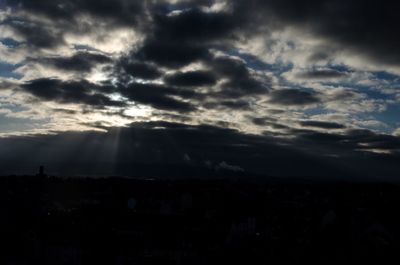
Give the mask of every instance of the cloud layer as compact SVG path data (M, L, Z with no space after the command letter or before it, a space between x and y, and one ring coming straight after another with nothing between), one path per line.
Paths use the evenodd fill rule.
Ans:
M225 130L233 130L237 141L253 138L292 146L287 152L288 157L294 156L292 150L301 150L298 156L318 150L328 157L355 157L361 153L377 160L398 156L400 123L395 113L400 110L400 53L397 52L400 41L396 26L398 4L390 2L329 0L300 2L292 0L274 1L243 0L166 1L89 0L79 1L18 0L5 2L0 9L0 122L14 122L27 121L30 125L0 132L3 136L93 130L111 131L124 126L131 127L146 121L169 123L165 133L169 133L173 124L202 131L205 126L213 126L215 134ZM204 142L210 151L218 152L219 146ZM230 163L226 158L221 157L219 163ZM269 156L265 151L260 153L261 158ZM202 140L192 137L193 144ZM282 150L281 161L287 161ZM245 158L246 150L238 151Z

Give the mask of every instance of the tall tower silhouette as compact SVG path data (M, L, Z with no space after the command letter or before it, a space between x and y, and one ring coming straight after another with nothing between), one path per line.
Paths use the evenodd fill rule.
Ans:
M42 177L46 176L44 172L44 167L42 164L39 168L39 174L38 172L37 176L41 176Z

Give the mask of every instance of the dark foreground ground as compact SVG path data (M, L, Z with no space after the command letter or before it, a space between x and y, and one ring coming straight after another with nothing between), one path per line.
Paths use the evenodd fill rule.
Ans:
M291 264L400 264L400 186L387 184L325 183L308 182L304 183L266 181L262 183L234 180L199 181L195 180L163 181L114 178L100 179L68 179L41 177L14 177L0 177L0 234L2 242L0 264L49 264L54 265L97 264Z

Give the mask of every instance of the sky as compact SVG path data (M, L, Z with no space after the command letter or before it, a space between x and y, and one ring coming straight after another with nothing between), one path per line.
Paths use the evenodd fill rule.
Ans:
M397 11L400 6L392 1L296 0L239 0L235 1L209 0L0 0L0 148L1 174L30 172L40 164L45 164L55 174L138 174L138 165L161 168L165 166L203 168L269 176L323 176L393 179L400 175L400 36Z

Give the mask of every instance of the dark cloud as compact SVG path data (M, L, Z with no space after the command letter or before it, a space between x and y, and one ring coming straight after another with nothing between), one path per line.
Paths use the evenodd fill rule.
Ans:
M155 16L155 34L158 38L169 41L188 42L192 42L196 41L207 42L229 38L233 37L234 30L239 26L239 23L229 14L221 12L204 12L195 7L191 9L185 10L178 14L172 15L159 14Z
M12 28L16 35L23 38L24 44L28 47L32 49L43 49L52 48L60 45L65 43L62 33L47 25L43 23L35 22L30 22L30 21L11 18L2 23Z
M276 104L286 105L291 106L289 105L298 106L307 105L319 103L320 99L314 94L310 92L300 90L296 89L281 89L279 90L275 90L270 93L270 98L269 102Z
M238 59L235 40L245 40L249 36L264 36L267 40L271 30L292 26L303 28L327 40L326 44L362 55L377 61L396 65L400 64L398 17L398 4L385 1L310 0L306 1L284 0L240 0L228 2L226 11L206 11L198 6L210 6L214 1L183 1L173 4L161 1L93 0L18 0L6 2L17 11L1 24L11 28L17 36L27 40L19 46L29 48L34 57L42 53L34 53L66 44L64 36L69 33L85 36L101 31L108 32L118 27L133 28L142 39L114 63L110 80L100 85L81 80L64 81L47 78L33 80L18 86L20 91L31 94L39 100L82 104L89 107L124 106L129 102L111 100L110 93L119 93L132 103L145 104L163 112L158 116L178 120L179 116L189 115L184 120L195 121L191 112L201 108L212 108L224 111L237 110L248 111L252 109L251 101L267 94L271 104L290 106L305 106L321 103L322 95L300 89L275 89L271 80L253 71L256 60ZM35 154L32 160L24 163L36 164L40 161L52 161L65 171L70 166L54 161L75 161L78 170L83 166L101 170L101 165L113 164L108 168L118 168L117 173L132 172L132 163L165 164L180 164L186 154L199 164L209 160L235 166L264 175L307 175L318 176L332 174L339 176L344 172L360 175L398 174L399 168L393 161L399 158L400 141L398 137L376 133L366 130L333 130L347 128L334 122L299 121L303 129L294 129L266 117L250 119L254 125L269 126L283 131L277 139L268 135L280 134L267 132L262 136L250 135L223 128L231 125L220 121L217 126L192 126L176 123L137 123L128 128L108 128L106 123L85 124L108 131L103 134L95 132L72 132L49 136L1 139L0 160L15 166L24 154ZM69 58L59 56L49 57L48 53L35 61L66 71L87 72L98 64L113 63L106 55L90 52L79 52ZM312 79L343 78L349 73L333 69L315 69L300 73L298 77ZM330 99L343 101L361 96L357 91L334 92ZM334 51L320 49L308 59L313 62L330 59ZM181 68L193 63L201 63L208 71L188 71ZM135 78L151 80L164 78L165 84L136 83ZM174 68L175 74L164 76L165 68ZM74 111L59 109L53 111L73 115ZM393 153L389 155L368 153L377 150ZM43 146L43 152L36 156L37 146ZM325 129L329 132L317 132L316 128ZM115 141L118 131L120 142ZM269 66L263 63L263 71ZM80 20L84 16L88 20Z
M345 128L345 126L341 124L333 122L319 121L314 121L311 120L307 121L301 121L300 124L301 126L308 127L312 127L326 129L341 129Z
M90 105L95 107L118 106L124 106L125 102L115 101L103 94L105 92L112 92L115 88L104 86L99 86L83 80L81 81L71 81L67 82L56 79L51 79L44 78L33 80L20 86L20 89L33 95L41 100L48 101L53 101L61 103L73 103Z
M237 59L226 57L212 57L207 51L207 56L201 57L201 59L207 66L211 70L188 71L184 72L180 71L163 77L166 85L146 84L130 84L131 80L124 77L121 73L117 73L117 77L123 86L129 87L129 89L125 89L121 92L131 100L150 105L158 109L190 111L195 109L195 103L202 104L204 107L238 109L246 110L250 109L250 104L239 98L251 95L261 95L267 93L271 85L269 79L261 81L254 78L247 67L245 63ZM163 47L155 49L155 52L148 53L155 59L158 64L164 65L164 60L170 66L179 64L184 62L189 63L196 61L195 54L189 53L181 56L167 51L164 59L163 43L158 43ZM144 62L149 61L142 57L147 44L136 53L131 54L122 60L140 60ZM180 53L185 51L179 43L178 46L173 45L169 46ZM184 89L187 87L201 87L201 92L191 91ZM211 89L221 79L225 80L221 86ZM175 96L190 100L190 102L178 100ZM156 54L161 51L163 54L161 57ZM141 66L145 63L137 63ZM218 98L218 102L214 100Z
M237 110L245 110L243 111L251 110L251 104L248 102L244 100L220 100L222 101L212 102L207 102L203 104L203 107L208 108L226 110L228 107L228 109Z
M6 0L6 6L11 7L14 15L1 23L11 28L17 35L25 40L24 44L36 52L41 49L53 49L66 44L64 37L67 33L79 34L83 36L93 33L99 34L98 25L106 32L119 27L135 27L139 32L146 23L145 22L148 18L145 14L145 1L107 0L73 0L69 1L59 0Z
M274 124L277 122L277 119L269 117L249 117L252 123L259 126L263 126L267 125Z
M275 129L280 130L289 130L290 128L291 127L282 124L276 123L271 123L270 126Z
M79 21L75 21L78 17L78 15L87 15L99 18L103 20L109 20L110 23L125 25L135 25L144 10L144 1L107 0L72 0L68 1L60 0L8 0L8 5L12 6L17 9L27 11L31 13L51 19L55 22L67 22L79 23Z
M240 97L248 95L260 94L264 94L268 93L271 85L270 80L263 80L263 82L256 80L251 74L245 63L241 60L228 57L215 57L211 62L211 66L214 71L222 78L226 78L228 80L222 86L223 90L221 91L221 95L229 97Z
M248 79L250 78L250 74L248 69L243 61L235 58L229 57L225 56L227 57L215 57L211 63L214 70L216 72L222 76L227 78L240 80L244 79Z
M207 160L217 164L222 162L242 168L247 173L268 176L359 177L378 176L387 177L398 177L399 168L396 162L397 155L386 155L362 153L353 150L353 144L348 145L344 140L353 138L354 145L368 133L358 133L346 135L333 135L318 133L303 133L308 136L286 140L272 137L244 134L235 130L205 125L191 126L177 123L157 122L146 123L135 123L127 128L107 128L107 133L91 132L70 132L32 137L1 138L0 158L3 163L2 172L9 170L10 165L18 164L20 170L24 169L34 171L37 165L46 160L48 170L65 174L106 174L137 175L154 173L156 177L172 177L177 171L160 170L155 173L148 168L165 168L165 166L173 166L177 169L183 169L187 163L185 157L189 156L193 165L200 167L206 166ZM397 145L398 138L385 139L388 144ZM328 144L336 146L327 152L323 147ZM25 154L36 154L28 158ZM148 165L143 172L143 165ZM193 169L189 174L196 174Z
M348 131L349 141L355 144L359 143L364 144L358 147L362 149L375 149L392 150L396 150L400 149L400 137L391 135L381 134L376 133L368 130L363 129L353 130Z
M231 15L219 12L204 12L197 8L194 1L189 8L172 15L165 10L162 12L155 12L151 15L154 23L149 26L150 30L146 35L146 40L143 46L135 55L138 59L152 61L164 66L176 68L183 66L196 61L210 59L210 54L209 49L217 45L216 40L222 40L231 39L234 29L239 25Z
M348 73L330 69L326 69L322 70L316 70L305 72L300 73L295 76L306 79L325 79L338 78L342 78L348 76Z
M335 101L347 101L356 99L363 96L364 95L359 92L354 90L347 89L343 90L334 91L330 97L330 100Z
M259 0L240 0L229 3L229 10L225 12L205 12L200 7L210 6L214 1L186 1L176 4L169 4L165 1L90 0L74 0L70 1L54 0L43 0L37 1L25 0L7 1L7 5L26 12L51 19L60 32L74 30L80 22L76 21L80 14L104 21L111 25L133 26L146 34L147 42L141 53L143 57L170 66L184 65L205 55L205 51L195 45L206 46L223 43L229 40L233 40L243 36L261 33L268 35L269 30L292 25L305 28L326 39L358 54L363 54L375 60L391 64L400 64L400 53L396 52L400 42L397 26L399 4L393 1L385 0L377 4L372 0L356 0L351 2L343 0L313 0L302 2L291 0L276 1L272 0L263 1ZM18 24L12 24L15 28L28 36L29 42L40 47L55 44L63 39L59 36L52 36L42 27L29 29ZM175 8L181 11L174 14L168 13ZM177 57L176 62L168 63L171 58ZM172 47L182 46L182 52ZM192 58L182 59L192 53ZM42 34L29 33L35 31ZM171 51L171 57L166 56Z
M260 126L262 126L267 125L267 121L263 118L253 118L251 119L253 123L254 124Z
M234 8L239 16L252 17L253 25L257 23L271 27L293 25L311 30L316 34L325 38L339 45L356 53L361 54L381 62L398 65L400 62L400 53L396 49L400 44L399 29L393 26L397 24L398 16L397 11L400 7L400 4L394 1L385 0L378 3L373 0L356 0L351 2L344 0L313 0L305 1L287 0L279 1L269 0L265 1L257 0L244 1L234 1Z
M150 39L145 42L143 46L134 56L140 60L154 62L162 66L176 68L184 66L193 62L208 58L210 56L209 52L207 48L199 45L192 45L176 42L163 42L162 40L154 39Z
M83 52L79 52L70 57L55 57L47 58L31 59L31 61L35 61L41 63L39 64L48 65L57 68L61 70L69 71L82 72L88 72L92 70L92 68L99 64L111 63L112 59L107 56L100 54L91 53Z
M57 108L52 110L55 112L62 113L72 115L77 113L77 111L69 109Z
M264 135L269 136L274 135L279 136L283 136L281 135L286 134L286 132L291 130L291 128L290 127L286 125L280 124L278 119L269 117L252 117L250 116L249 118L252 123L260 127L268 126L272 128L281 131L279 132L264 131Z
M228 108L233 109L250 110L251 108L251 106L249 102L242 100L232 100L228 101L221 101L221 105Z
M337 148L342 148L350 152L357 150L366 150L395 151L400 149L400 137L396 136L389 135L376 133L369 130L361 129L349 129L344 133L340 134L319 132L308 130L292 130L297 136L298 141L299 139L298 145L303 139L308 143L312 142L316 144L323 144L326 151L327 150L334 150Z
M178 86L210 86L214 85L217 81L215 76L210 72L206 71L191 71L187 72L179 72L172 75L168 76L165 78L165 82L169 85Z
M161 85L151 84L142 84L136 83L120 90L121 94L126 97L130 100L136 102L144 104L149 105L157 109L166 110L172 110L176 111L187 112L195 110L194 104L174 98L171 96L177 96L186 99L200 99L202 96L193 91L179 89L165 86Z
M330 54L328 52L324 51L317 51L315 52L311 55L308 57L308 61L311 62L315 62L322 61L326 60L330 58Z
M126 73L134 77L149 80L155 79L161 77L162 73L157 67L151 64L142 63L138 62L122 62L121 65L125 72Z

